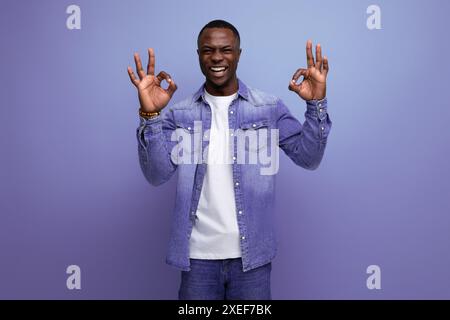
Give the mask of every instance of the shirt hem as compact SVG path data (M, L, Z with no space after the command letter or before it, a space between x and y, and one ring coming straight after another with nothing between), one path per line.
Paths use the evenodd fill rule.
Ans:
M241 258L243 254L239 253L234 253L236 254L219 255L215 254L200 254L198 255L194 254L189 256L190 259L195 259L214 260L219 260L237 258Z

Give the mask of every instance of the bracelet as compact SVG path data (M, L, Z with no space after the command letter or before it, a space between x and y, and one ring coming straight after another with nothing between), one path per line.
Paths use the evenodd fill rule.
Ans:
M146 112L140 109L139 110L139 115L147 119L151 119L156 117L160 115L161 112L160 111L156 112Z

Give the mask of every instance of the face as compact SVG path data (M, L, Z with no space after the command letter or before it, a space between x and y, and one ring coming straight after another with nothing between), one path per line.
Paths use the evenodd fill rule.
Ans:
M214 95L230 95L237 91L238 87L236 72L241 52L238 41L231 29L221 28L207 28L202 33L199 40L198 49L199 61L201 70L206 78L206 88L208 92Z

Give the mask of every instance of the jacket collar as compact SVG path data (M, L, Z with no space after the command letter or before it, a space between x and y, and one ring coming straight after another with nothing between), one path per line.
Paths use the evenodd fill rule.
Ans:
M238 96L242 97L243 99L248 100L248 89L246 85L238 78ZM196 102L202 99L205 101L204 99L205 83L197 90L193 97L193 101Z

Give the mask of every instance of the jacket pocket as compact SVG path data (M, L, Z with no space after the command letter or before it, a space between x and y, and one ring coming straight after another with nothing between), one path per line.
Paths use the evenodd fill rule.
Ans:
M267 148L267 138L269 134L269 120L265 119L259 119L261 120L256 120L241 122L239 129L237 133L237 142L238 149L245 145L245 151L252 152L258 152L263 149Z
M202 126L201 121L197 121L185 119L176 119L175 124L176 128L171 139L172 141L176 141L176 145L173 150L172 159L176 159L178 162L178 164L193 164L198 163L201 159L201 137Z

